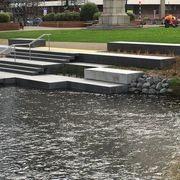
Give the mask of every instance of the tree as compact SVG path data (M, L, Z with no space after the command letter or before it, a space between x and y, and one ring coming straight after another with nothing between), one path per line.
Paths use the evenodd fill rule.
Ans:
M9 6L12 11L13 15L15 21L20 21L24 20L25 21L28 16L37 16L38 14L38 5L40 1L41 0L5 0L8 1Z
M93 18L94 14L98 12L99 11L97 5L93 3L87 3L83 5L81 9L80 16L81 16L81 20L82 20L86 21L93 20Z

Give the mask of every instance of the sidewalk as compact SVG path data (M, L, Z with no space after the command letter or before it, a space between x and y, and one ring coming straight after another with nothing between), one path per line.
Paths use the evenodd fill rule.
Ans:
M89 50L104 51L107 51L107 44L105 43L88 43L84 42L86 43L78 42L50 42L50 46L52 47L59 48L76 49Z

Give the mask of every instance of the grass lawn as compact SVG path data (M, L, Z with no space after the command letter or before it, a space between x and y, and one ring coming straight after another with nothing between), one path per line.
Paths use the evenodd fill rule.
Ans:
M148 42L152 42L173 43L180 43L180 28L169 28L160 27L156 28L146 28L142 29L120 30L51 30L23 31L1 32L0 33L0 39L17 38L21 37L22 38L36 38L41 35L46 33L50 33L52 34L51 39L51 41L72 42L91 42L106 43L110 41L131 41Z

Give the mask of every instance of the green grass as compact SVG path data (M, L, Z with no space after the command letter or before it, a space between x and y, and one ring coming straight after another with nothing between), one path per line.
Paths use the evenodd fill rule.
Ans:
M180 86L180 79L178 78L174 79L172 79L171 82L171 84L175 84Z
M176 43L180 43L180 28L166 28L161 27L157 28L146 28L142 29L120 30L50 30L28 31L0 32L0 39L19 38L19 37L24 38L36 38L41 35L45 33L50 33L52 34L51 39L51 41L74 42L91 42L106 43L110 41L130 41L149 42Z
M176 79L172 79L170 82L170 88L173 89L173 90L172 94L176 96L179 96L180 98L180 78L175 78Z

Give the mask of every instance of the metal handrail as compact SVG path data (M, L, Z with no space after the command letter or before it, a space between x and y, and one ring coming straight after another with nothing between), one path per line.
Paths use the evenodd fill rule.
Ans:
M50 38L49 36L52 34L43 34L37 38L29 43L25 43L13 44L9 46L5 49L4 48L1 52L0 50L0 55L4 55L2 54L6 55L12 52L14 52L14 59L16 62L16 47L19 46L28 46L29 48L29 57L31 61L31 47L34 43L42 38L42 37L47 36L48 36L48 50L50 51ZM5 52L7 51L10 50L10 52L6 53Z

